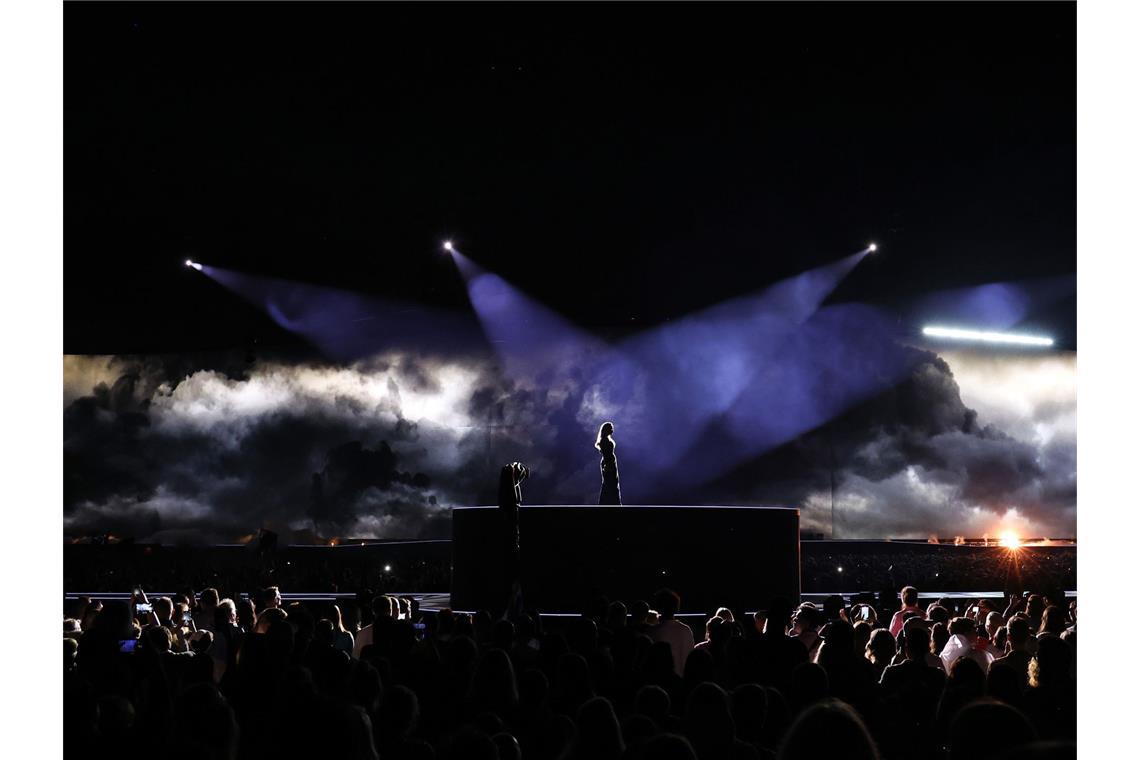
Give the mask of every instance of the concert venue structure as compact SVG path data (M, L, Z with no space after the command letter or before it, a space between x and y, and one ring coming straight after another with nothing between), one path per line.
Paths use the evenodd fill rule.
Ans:
M1025 34L1024 5L757 5L758 25L737 5L608 7L510 4L77 4L65 12L67 204L62 418L66 753L149 747L194 757L568 758L961 757L962 741L1001 725L1000 749L1073 748L1077 574L1074 26L1070 4L1034 5L1035 33Z
M754 507L659 507L537 506L522 509L519 528L533 548L523 553L522 573L541 607L571 610L581 605L587 595L609 594L628 599L657 586L673 586L694 610L721 605L768 607L773 597L795 598L800 592L798 514L795 509ZM487 592L498 587L488 571L497 567L498 508L466 508L453 511L452 605L465 609L492 607L500 601Z

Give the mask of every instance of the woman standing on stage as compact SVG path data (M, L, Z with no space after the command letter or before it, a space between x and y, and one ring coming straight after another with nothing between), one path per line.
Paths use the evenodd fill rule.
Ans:
M599 505L620 505L621 501L617 462L615 454L615 443L613 439L614 426L612 422L606 422L602 423L594 447L603 454L600 465L601 469L602 482L599 500Z

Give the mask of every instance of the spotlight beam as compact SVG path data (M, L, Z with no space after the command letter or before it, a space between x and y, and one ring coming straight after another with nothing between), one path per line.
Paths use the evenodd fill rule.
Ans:
M200 263L195 262L191 259L187 259L184 263L186 267L192 268L199 271L202 271L203 267Z
M938 326L925 326L922 331L925 336L955 340L997 344L1050 347L1054 344L1053 339L1049 337L966 329Z

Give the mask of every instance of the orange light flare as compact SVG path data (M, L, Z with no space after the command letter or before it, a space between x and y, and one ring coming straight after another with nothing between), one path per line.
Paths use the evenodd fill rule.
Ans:
M1020 539L1013 531L1005 531L1000 536L999 542L1000 546L1004 547L1012 551L1015 551L1021 548L1022 544Z

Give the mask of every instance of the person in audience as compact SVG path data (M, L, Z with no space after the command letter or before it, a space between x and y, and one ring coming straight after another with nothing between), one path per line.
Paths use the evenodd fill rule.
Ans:
M215 616L219 598L218 590L211 587L203 590L198 596L198 604L193 616L196 628L200 630L208 630L213 631L215 627Z
M874 685L876 681L874 668L862 654L865 645L856 649L853 626L842 620L833 620L826 625L822 632L823 642L820 647L816 662L827 672L830 695L862 709L868 709L872 698Z
M990 611L985 618L985 629L987 638L991 641L995 640L998 632L1005 624L1005 620L1000 612L996 611Z
M763 728L768 719L768 693L763 686L753 683L748 683L736 687L730 694L732 717L738 739L747 744L754 750L757 757L770 757L771 753L767 748Z
M175 625L175 621L173 620L174 606L170 597L162 596L153 599L153 613L159 624L171 630ZM183 621L178 621L179 626Z
M874 673L874 681L877 683L881 681L882 675L893 659L896 653L896 641L887 629L880 628L873 631L865 648L865 657L871 663Z
M985 696L986 690L986 673L984 667L975 659L965 656L960 656L953 663L949 670L944 690L937 709L937 734L941 739L947 735L951 721L958 711L968 704Z
M361 629L355 637L352 653L353 657L359 659L365 647L381 641L377 635L378 628L382 633L390 629L394 622L391 598L385 595L378 595L372 601L373 623Z
M718 616L713 616L706 621L704 639L695 645L695 649L708 650L718 662L722 659L729 640L732 634L732 625L723 618Z
M653 595L653 604L659 616L659 622L648 631L649 637L655 641L668 643L671 651L675 673L679 676L683 675L685 662L695 645L694 637L691 628L686 624L674 618L679 610L681 601L679 595L669 589L661 589Z
M566 760L576 758L732 760L783 758L996 759L1033 751L1034 741L1071 742L1075 736L1075 628L1065 607L1042 605L1034 628L1028 602L1007 619L980 604L943 600L923 613L905 611L898 634L869 623L889 618L859 604L844 613L841 599L830 602L827 622L816 606L772 599L740 627L726 607L707 620L701 645L677 618L681 599L665 588L653 596L655 623L648 603L596 595L583 616L546 618L529 609L511 620L496 620L487 612L418 611L410 599L361 590L373 609L360 609L370 621L354 638L339 603L296 601L282 609L279 591L253 596L269 602L259 615L249 599L213 598L212 588L235 590L258 579L228 577L221 571L199 576L212 585L194 599L198 619L181 624L187 601L179 595L155 600L155 614L140 613L125 601L65 603L64 736L69 747L101 754L126 746L158 747L179 757L320 757L420 760L439 758ZM948 637L935 651L948 654L949 666L931 651L933 627ZM1001 652L985 672L984 664L995 648ZM950 619L950 608L968 613Z
M932 693L940 694L945 680L945 673L940 665L934 667L928 662L930 634L925 627L916 625L904 631L904 645L903 652L905 659L900 663L891 665L884 669L880 683L889 692L898 692L910 690L920 690L928 695Z
M757 610L752 615L752 629L754 633L760 635L764 633L767 623L768 613L762 610Z
M1006 626L1006 639L1008 651L1005 655L996 659L993 664L1011 668L1018 676L1022 691L1028 687L1029 676L1028 672L1031 656L1028 650L1028 644L1030 637L1029 619L1021 614L1012 618Z
M878 613L872 605L867 603L861 603L853 606L849 614L850 622L857 626L862 621L868 624L873 631L878 625Z
M959 658L966 657L973 660L980 666L983 676L988 670L994 658L986 646L987 642L979 638L977 627L974 621L965 617L960 617L952 620L949 628L950 638L943 649L939 656L948 674Z
M246 633L252 632L256 622L256 607L252 599L245 598L236 601L238 624L242 631Z
M1028 667L1029 686L1023 698L1025 710L1041 738L1048 740L1076 740L1076 685L1071 675L1072 653L1070 645L1055 635L1046 633L1038 637L1038 648Z
M984 625L978 628L979 644L995 659L1005 654L1004 645L997 642L1004 634L1004 626L1005 622L1000 612L990 610L985 617Z
M865 621L859 621L853 624L853 650L859 656L863 656L866 651L866 647L874 630L872 625Z
M262 609L279 608L282 606L282 598L278 586L268 586L261 593L261 603L260 605Z
M210 630L214 632L213 641L210 653L215 663L214 681L220 683L228 667L236 665L237 652L240 647L240 640L243 635L241 630L237 625L237 617L236 606L232 599L226 598L216 604L214 626Z
M272 607L263 610L258 617L254 629L254 633L259 634L266 634L273 625L287 621L288 615L285 610L276 607Z
M1049 605L1045 610L1042 616L1042 620L1039 628L1036 633L1038 637L1044 634L1051 634L1059 637L1064 633L1067 626L1067 621L1065 612L1061 607L1054 605Z
M696 687L687 697L682 724L684 734L692 745L699 760L711 760L756 757L754 748L736 738L736 729L727 693L719 686L710 682L705 682Z
M777 755L778 760L816 760L820 758L842 758L846 760L879 760L880 755L876 743L859 715L848 705L837 700L824 700L803 711L789 729Z
M651 609L649 602L644 600L636 600L630 605L629 612L629 626L634 632L648 634L651 625L649 621L649 616Z
M334 603L329 605L327 617L326 618L332 625L333 632L331 646L338 651L342 651L349 655L353 654L355 643L353 635L345 627L339 605Z
M634 702L634 712L647 717L653 722L658 732L667 730L670 725L669 719L671 708L671 700L669 694L660 686L653 684L647 684L638 689Z
M941 623L944 627L949 624L951 617L950 610L936 602L930 605L927 609L926 616L932 626Z
M1012 667L996 659L986 675L986 695L1010 705L1020 707L1026 686L1025 676L1021 675Z
M995 760L1013 749L1027 745L1036 740L1036 732L1027 717L1019 710L1009 705L993 699L981 699L963 707L951 721L949 736L949 760Z
M1046 601L1045 597L1039 594L1031 594L1026 601L1025 606L1025 613L1029 619L1030 629L1035 632L1039 631L1046 606Z
M943 667L939 656L949 640L951 635L948 629L949 621L935 623L930 630L930 654L933 662L936 666Z
M901 609L894 613L890 621L889 630L893 636L898 636L908 616L917 616L925 618L925 614L918 604L918 592L916 588L908 585L902 588L899 595L902 603Z
M937 746L934 730L937 707L945 685L946 674L940 662L933 666L929 664L930 631L922 624L912 624L903 628L902 662L886 667L880 680L882 699L881 713L884 721L884 729L880 737L888 757L920 757L933 756Z
M792 618L792 628L790 635L794 638L798 639L808 653L809 659L814 660L822 640L819 634L819 630L823 623L821 611L811 602L803 602L796 610Z
M577 712L577 723L578 733L572 757L583 760L619 760L626 749L617 717L609 700L599 696L590 699L581 705Z

